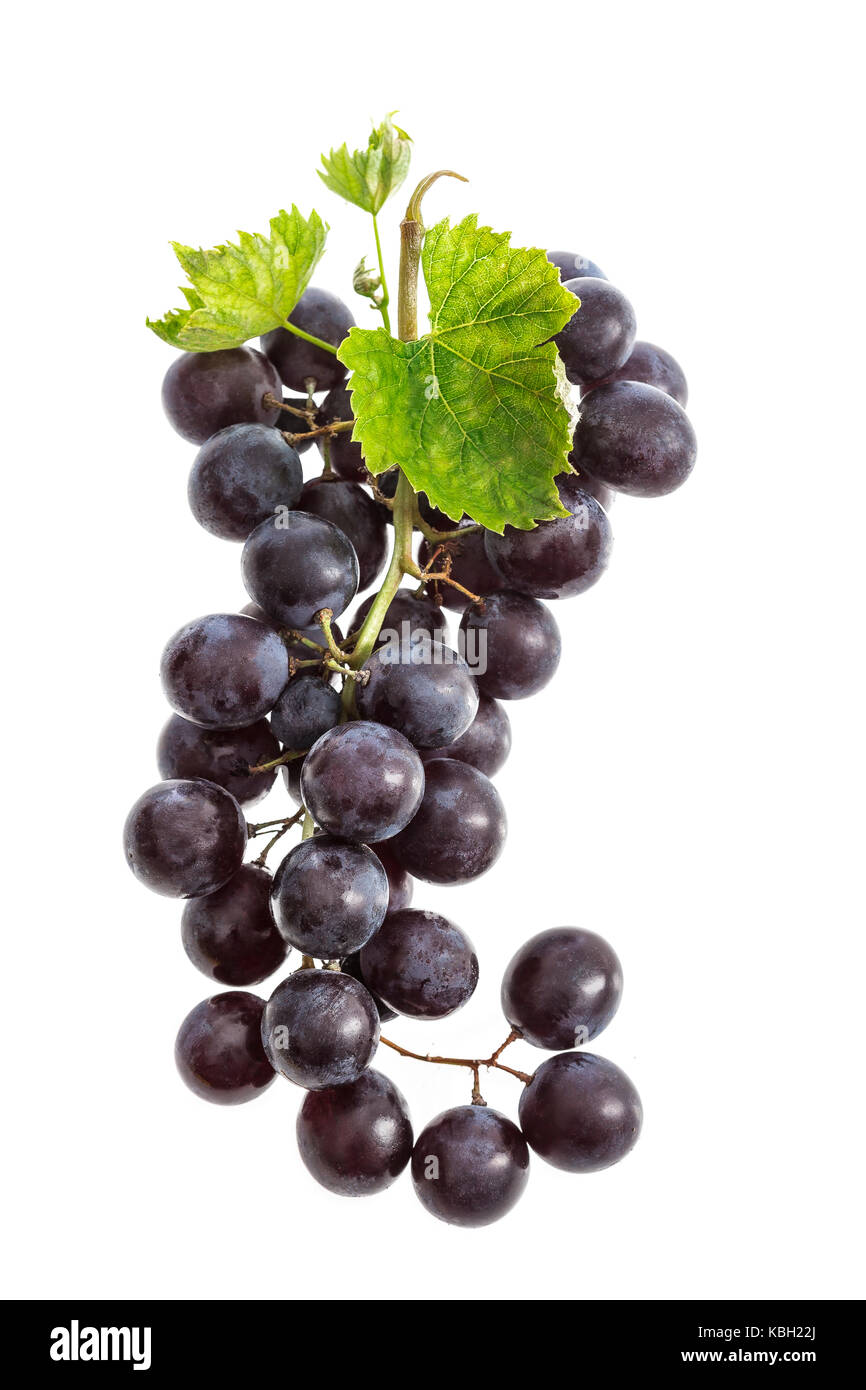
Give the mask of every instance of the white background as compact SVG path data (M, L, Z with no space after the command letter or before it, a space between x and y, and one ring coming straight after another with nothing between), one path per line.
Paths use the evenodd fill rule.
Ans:
M4 491L6 713L3 998L5 1291L12 1296L274 1297L345 1299L848 1297L862 1294L863 987L862 816L863 281L856 5L760 3L501 6L175 3L18 6L8 24L3 127L13 147L6 171ZM378 1197L348 1203L318 1188L297 1159L293 1130L299 1095L280 1081L248 1107L210 1108L187 1092L173 1071L173 1036L185 1012L211 991L180 949L178 904L145 893L124 867L119 830L129 803L156 778L153 744L166 713L156 677L162 643L186 619L243 604L237 549L203 533L187 511L184 486L193 451L163 421L158 387L172 354L143 325L179 301L169 237L208 247L295 201L332 222L330 249L315 279L351 299L350 268L372 246L367 219L323 189L314 172L321 149L365 142L369 119L395 107L415 139L414 176L450 164L472 182L439 184L427 201L428 220L473 211L523 244L569 248L597 259L637 307L639 335L667 346L686 367L701 455L691 482L668 500L615 502L612 568L592 593L556 607L565 642L559 678L538 698L511 708L516 750L498 782L510 812L510 841L496 869L466 889L417 888L416 903L449 913L476 941L483 971L473 1003L438 1026L399 1021L390 1031L416 1050L487 1051L505 1035L497 1004L501 970L519 943L546 925L579 924L609 936L624 960L627 986L619 1015L595 1046L630 1072L646 1103L645 1135L627 1162L596 1177L569 1176L534 1160L528 1192L510 1218L484 1231L457 1231L430 1219L405 1179ZM464 1075L386 1055L379 1062L408 1095L416 1126L469 1095ZM488 1101L514 1114L519 1083L497 1074L486 1085ZM390 263L403 194L385 217ZM520 1044L514 1064L531 1068L543 1056Z

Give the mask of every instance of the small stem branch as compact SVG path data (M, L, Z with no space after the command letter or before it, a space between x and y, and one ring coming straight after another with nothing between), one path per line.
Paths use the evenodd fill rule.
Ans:
M248 828L248 832L249 838L253 838L275 826L282 827L282 831L290 828L295 824L299 823L304 814L302 809L289 818L281 818L266 822L251 824Z
M266 392L263 398L264 405L272 409L277 408L287 412L296 417L303 419L309 424L311 423L309 419L310 412L309 408L303 409L297 408L277 398L270 392Z
M337 353L337 348L333 345L304 331L292 323L287 319L281 326L293 334L317 347L334 355Z
M377 216L373 213L372 218L378 265L381 289L381 297L375 305L381 314L386 331L390 334L391 330L388 308L390 302L378 225Z
M481 596L475 594L457 581L450 577L450 563L442 572L431 572L426 568L422 570L414 561L406 572L425 583L441 582L450 585L466 596L471 603L481 603Z
M337 643L332 631L333 610L325 607L315 615L317 621L322 627L328 650L334 659L342 663L347 661L346 655Z
M253 862L257 866L262 868L266 867L267 856L276 843L295 825L302 819L304 812L300 811L282 825L271 838L257 857Z
M403 1056L410 1059L432 1064L468 1067L473 1071L475 1082L473 1101L478 1087L478 1074L481 1067L493 1068L502 1070L528 1084L532 1078L529 1074L513 1069L498 1061L499 1054L520 1034L514 1034L494 1053L490 1057L481 1059L457 1058L417 1053L405 1048L382 1035L379 1041Z
M325 436L329 436L353 429L354 420L348 421L338 421L319 426L300 433L295 433L287 431L282 432L288 443L294 443Z
M249 774L254 774L270 771L298 758L304 757L307 750L286 750L278 757L262 764L248 767ZM279 822L261 823L265 826Z
M299 644L316 651L323 653L326 651L326 647L304 636L299 630L293 629L282 629L279 635L285 640L295 644Z

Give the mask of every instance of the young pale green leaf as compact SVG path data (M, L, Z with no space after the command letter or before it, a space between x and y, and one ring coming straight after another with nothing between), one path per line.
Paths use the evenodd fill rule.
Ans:
M566 515L553 480L557 474L570 471L571 421L564 402L558 353L550 339L571 317L580 303L563 285L543 250L510 247L508 234L497 234L470 216L452 228L447 218L426 233L421 262L430 300L430 333L410 344L391 338L383 329L352 329L337 355L350 370L355 439L360 440L368 468L375 474L398 462L412 484L449 516L467 514L490 530L501 532L506 524L529 530L536 521Z
M398 127L394 126L389 115L371 133L367 148L350 153L346 144L322 157L323 170L316 171L327 186L345 200L372 214L377 214L389 196L403 183L409 168L411 138Z
M157 335L175 347L193 351L208 351L236 347L283 324L303 293L324 250L327 228L315 210L306 220L294 205L290 213L282 211L270 221L270 237L239 232L237 245L230 243L208 250L195 250L178 243L171 243L191 285L181 289L189 307L168 312L161 320L146 322Z

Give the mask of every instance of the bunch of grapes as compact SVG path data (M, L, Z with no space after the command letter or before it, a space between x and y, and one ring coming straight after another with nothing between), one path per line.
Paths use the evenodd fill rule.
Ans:
M582 306L555 340L568 378L581 392L569 472L556 481L567 516L497 535L464 516L448 517L412 490L398 467L372 478L352 429L351 382L334 352L354 323L347 306L325 289L307 288L289 319L253 347L183 353L166 373L162 401L173 428L198 448L188 483L192 515L211 533L242 545L241 571L250 602L243 611L195 618L168 640L160 673L172 714L158 741L159 781L131 808L124 832L126 858L137 879L158 893L185 899L181 932L186 953L204 975L228 989L200 1002L183 1021L176 1042L177 1066L191 1091L218 1105L247 1102L281 1076L305 1091L296 1126L301 1157L312 1175L330 1191L356 1196L384 1190L408 1166L421 1204L443 1221L474 1227L494 1221L514 1205L526 1185L531 1151L567 1172L593 1172L621 1160L637 1140L642 1112L636 1089L617 1065L583 1049L608 1024L620 1002L623 971L612 947L590 931L564 926L540 932L516 953L501 984L508 1039L483 1058L418 1058L471 1070L473 1101L438 1114L415 1138L404 1096L373 1064L380 1043L416 1057L380 1032L395 1017L443 1019L468 1003L480 971L472 940L452 920L412 904L415 880L448 886L476 879L498 859L506 839L505 809L492 780L509 755L511 735L506 702L531 696L553 679L560 657L560 626L543 600L562 600L589 590L609 564L612 537L608 513L616 491L649 498L670 492L687 478L696 457L683 373L668 352L636 339L634 310L594 263L564 252L548 255ZM486 1105L479 1090L481 1068L497 1067L522 1082L518 1123ZM280 775L297 810L278 820L248 824L246 814ZM528 1076L499 1060L517 1038L554 1054ZM304 482L301 455L315 441L325 461L321 475ZM267 856L295 826L303 835L271 875ZM460 652L450 647L445 610L460 613ZM284 976L265 1000L249 990L277 971ZM245 862L248 846L262 839L265 848ZM373 593L347 616L358 591Z

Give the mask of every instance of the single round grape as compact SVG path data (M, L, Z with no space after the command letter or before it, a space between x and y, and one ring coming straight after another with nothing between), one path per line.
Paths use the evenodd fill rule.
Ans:
M262 1018L261 1033L265 1051L274 1069L296 1084L313 1090L355 1081L370 1063L377 1049L380 1031L378 1014L369 992L357 981L342 973L325 970L303 969L291 975L278 986L266 1004Z
M289 666L285 646L273 629L242 614L213 614L194 620L180 629L167 643L161 658L161 681L167 701L175 711L186 719L209 729L237 729L249 727L270 711L288 680Z
M641 382L653 386L669 395L685 409L688 399L688 387L684 372L672 355L662 348L648 342L639 340L634 343L631 353L625 362L601 382L586 383L581 390L581 397L598 385L624 380Z
M396 728L418 747L433 747L448 743L466 731L474 719L478 706L478 689L466 663L456 652L437 641L422 636L411 642L388 643L373 653L364 668L369 674L368 683L359 686L356 696L358 712L362 717Z
M578 478L568 475L557 481L560 498L570 516L539 523L534 529L527 531L507 526L502 536L489 531L485 538L488 556L501 577L499 585L536 598L558 599L571 597L584 592L597 582L607 567L612 546L612 533L607 516L595 497L581 487Z
M342 480L362 483L367 480L367 471L360 443L351 438L352 431L341 431L327 437L327 447L323 436L318 443L323 458L327 457L333 471ZM318 423L322 425L354 420L349 389L344 384L331 389L319 409Z
M413 880L406 870L398 863L389 850L387 842L376 844L374 852L384 867L388 879L389 889L389 910L396 910L409 906L413 896Z
M277 426L281 431L297 434L304 434L317 427L321 423L318 417L318 411L314 404L313 409L314 413L312 424L301 416L281 410ZM289 395L283 393L282 399L284 405L291 406L293 410L306 411L308 407L308 400L307 396ZM293 446L300 455L304 453L313 445L314 440L310 438L298 440Z
M341 716L341 700L339 692L316 672L302 672L291 679L275 705L271 717L271 728L281 743L290 750L308 750L325 732L339 724Z
M204 529L223 539L242 542L257 525L274 514L279 507L292 508L298 503L303 485L302 465L297 451L286 442L278 430L260 424L241 424L226 427L210 438L200 449L193 464L188 483L188 501L194 516Z
M592 277L578 277L565 283L565 287L580 299L580 307L562 330L554 338L568 379L575 384L597 380L611 373L627 359L635 339L636 319L632 306L622 293L606 280Z
M228 991L200 1002L186 1017L179 1030L175 1045L176 1065L183 1081L198 1096L213 1103L228 1105L244 1103L261 1094L276 1078L263 1049L261 1039L261 1021L265 1002L256 995L241 991Z
M536 599L522 594L506 591L469 606L463 616L460 625L466 658L480 688L485 693L497 699L521 699L535 694L551 680L557 669L561 653L561 640L558 625L549 610Z
M511 960L504 975L501 994L503 1012L512 1027L518 1029L526 1040L534 1046L557 1051L577 1047L593 1038L607 1026L618 1008L622 992L622 969L617 955L604 939L592 932L572 927L558 927L541 932L525 943Z
M694 467L697 447L694 430L681 406L671 397L653 386L629 381L619 381L596 387L584 398L574 437L574 459L578 468L583 468L608 485L628 494L646 497L665 495L683 484Z
M131 808L124 826L124 848L127 861L136 878L151 890L168 897L193 898L211 893L222 887L240 868L248 839L246 823L240 805L229 792L209 781L176 779L160 782L144 793Z
M438 640L443 632L443 617L435 599L427 595L417 595L406 589L398 589L383 619L377 642L381 646L388 642L400 642L422 632ZM360 604L353 617L350 625L351 631L359 631L369 612L376 595L371 595Z
M305 391L308 378L314 378L316 391L327 391L345 381L347 370L333 354L280 327L269 332L261 338L261 348L276 368L284 384L292 391ZM326 290L309 286L288 316L289 322L314 337L338 347L355 323L350 310L338 297Z
M483 1105L463 1105L444 1111L429 1123L418 1137L412 1153L411 1169L414 1188L422 1204L432 1215L450 1224L469 1227L487 1226L511 1210L525 1190L529 1171L529 1153L525 1140L516 1125L498 1111Z
M276 926L270 909L271 875L267 870L253 863L243 865L223 887L201 899L194 899L187 903L182 914L182 941L188 957L200 971L219 983L236 987L256 984L273 974L284 962L288 953L287 945Z
M360 967L369 988L391 1008L406 1016L421 1019L441 1019L458 1010L472 997L478 981L478 960L472 943L460 928L438 913L407 908L387 914L378 930L360 950Z
M358 588L359 572L357 556L346 535L329 521L300 511L291 511L261 523L248 537L242 553L242 579L249 595L278 625L293 628L309 627L320 609L329 608L337 618L352 600Z
M377 856L363 844L348 843L326 834L305 840L293 848L281 863L274 878L271 902L274 919L284 939L304 954L326 961L340 959L361 948L380 927L388 910L389 896L387 873Z
M486 872L498 858L504 846L507 824L503 803L489 779L471 765L451 759L438 759L426 764L426 787L420 808L405 829L391 840L388 848L413 877L440 884L467 882Z
M455 759L473 766L488 777L493 777L503 766L510 752L512 739L510 722L504 707L482 692L479 698L478 710L472 724L456 741L443 747L420 750L422 760L425 764L437 758Z
M281 766L280 769L286 789L295 804L301 806L303 802L300 785L303 764L306 758L296 758Z
M470 592L482 597L498 592L504 587L503 579L491 562L485 546L485 531L475 530L460 538L445 543L446 552L451 558L450 577ZM435 582L432 586L446 607L455 611L462 612L471 600L451 585L443 581ZM429 562L438 545L423 539L419 549L418 563L423 569ZM444 555L433 563L436 570L444 568ZM461 523L461 527L468 527L474 524L467 520Z
M542 1063L521 1095L519 1106L520 1123L527 1142L537 1154L555 1167L572 1172L594 1172L610 1166L624 1157L637 1142L642 1122L642 1105L632 1082L616 1065L604 1058L585 1052L562 1052Z
M561 282L565 282L578 277L590 277L603 280L608 279L595 262L579 254L563 251L548 251L546 255L548 260L559 269Z
M380 1023L385 1023L393 1020L398 1017L397 1012L391 1009L371 990L367 981L364 977L360 960L360 950L345 958L341 963L341 971L349 975L367 988L372 997L380 1019Z
M352 721L324 734L305 757L300 783L303 801L318 825L327 832L349 839L366 843L389 839L409 824L421 804L425 785L424 767L413 745L397 731L369 721Z
M301 1158L311 1175L327 1189L340 1195L361 1196L382 1191L390 1185L408 1164L412 1153L413 1135L408 1108L403 1095L389 1078L374 1070L367 1070L354 1082L308 1093L299 1109L296 1132Z
M280 747L267 720L263 719L245 728L233 730L208 730L177 715L172 715L163 728L157 744L157 761L160 777L166 780L199 778L215 783L230 792L241 805L247 807L254 805L270 791L276 777L276 769L253 774L248 769L268 762L280 756Z
M269 393L281 400L282 390L279 376L273 365L257 350L245 346L211 352L190 352L181 354L168 369L162 384L162 404L171 426L186 440L201 445L219 430L235 424L252 423L274 426L282 412L278 406L265 406L263 397Z
M358 558L360 591L370 587L382 570L388 555L387 527L379 506L365 490L356 483L332 477L313 479L304 486L299 503L300 510L321 517L337 526L349 538Z

